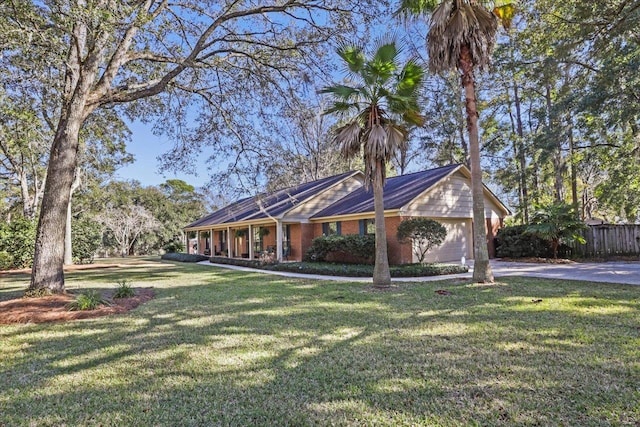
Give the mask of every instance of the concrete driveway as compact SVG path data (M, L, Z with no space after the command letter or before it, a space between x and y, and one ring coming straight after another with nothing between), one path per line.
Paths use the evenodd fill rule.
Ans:
M559 264L506 262L492 259L491 263L495 277L508 276L518 276L535 277L552 279L573 280L640 285L640 262L615 262Z

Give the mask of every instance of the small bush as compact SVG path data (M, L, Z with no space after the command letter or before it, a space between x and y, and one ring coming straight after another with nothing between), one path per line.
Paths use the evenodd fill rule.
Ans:
M166 253L161 256L161 259L166 260L182 262L194 263L207 260L210 258L203 255L196 254L176 253Z
M93 263L94 257L102 242L102 227L99 223L88 218L83 218L72 221L72 254L74 262L80 264L88 264Z
M184 250L184 245L182 242L176 241L172 241L168 243L162 248L168 253L176 253L180 252Z
M70 311L78 311L93 310L97 309L101 305L109 305L108 301L102 299L101 295L96 291L87 291L87 292L79 294L76 299L67 305L67 309Z
M30 267L33 261L35 242L36 225L35 221L29 220L21 217L17 217L8 223L0 223L0 250L11 255L11 263L7 268L21 268ZM9 262L9 258L5 256L4 259L5 264ZM7 269L6 265L3 269Z
M443 225L436 221L431 219L419 217L402 220L397 229L397 238L400 243L412 243L413 251L420 263L424 263L427 252L433 247L441 245L446 237L447 233L446 229Z
M127 298L135 296L135 290L127 283L125 279L119 281L116 290L113 295L113 298Z
M8 270L12 268L13 268L14 264L13 257L9 252L2 250L0 250L0 270Z
M343 253L353 257L357 262L372 263L375 256L375 235L360 235L352 234L350 235L339 235L321 236L313 239L311 247L307 251L305 255L304 260L308 262L322 262L327 260L328 255L333 254L339 254Z

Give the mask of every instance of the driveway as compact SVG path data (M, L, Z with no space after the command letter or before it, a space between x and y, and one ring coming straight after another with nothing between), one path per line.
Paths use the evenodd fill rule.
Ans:
M491 263L495 277L508 276L518 276L535 277L552 279L573 280L640 285L640 262L615 262L560 264L530 263L506 262L492 259Z

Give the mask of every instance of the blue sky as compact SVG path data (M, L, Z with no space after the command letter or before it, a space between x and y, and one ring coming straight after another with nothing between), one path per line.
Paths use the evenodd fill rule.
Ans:
M173 144L171 140L165 136L154 135L151 124L146 124L139 122L128 123L131 133L131 142L127 144L127 151L135 156L134 163L121 168L116 173L118 179L127 180L138 180L143 186L158 185L169 179L181 179L196 187L201 187L208 182L207 166L203 161L208 157L205 152L201 157L202 161L198 165L194 165L194 170L198 172L197 176L181 172L176 173L172 172L163 173L159 172L159 164L157 157L170 150Z

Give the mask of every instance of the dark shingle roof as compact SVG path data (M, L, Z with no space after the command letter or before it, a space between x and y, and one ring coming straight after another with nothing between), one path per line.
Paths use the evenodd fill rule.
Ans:
M315 195L348 177L358 174L358 172L353 171L337 175L270 193L242 199L208 215L184 227L191 228L265 218L271 216L276 217L286 212ZM260 209L259 200L264 210Z
M389 178L386 181L384 188L384 210L400 209L423 192L431 187L461 165L450 165L425 171ZM374 210L373 194L371 190L366 190L362 187L314 215L312 218L319 218L332 216L373 212Z

